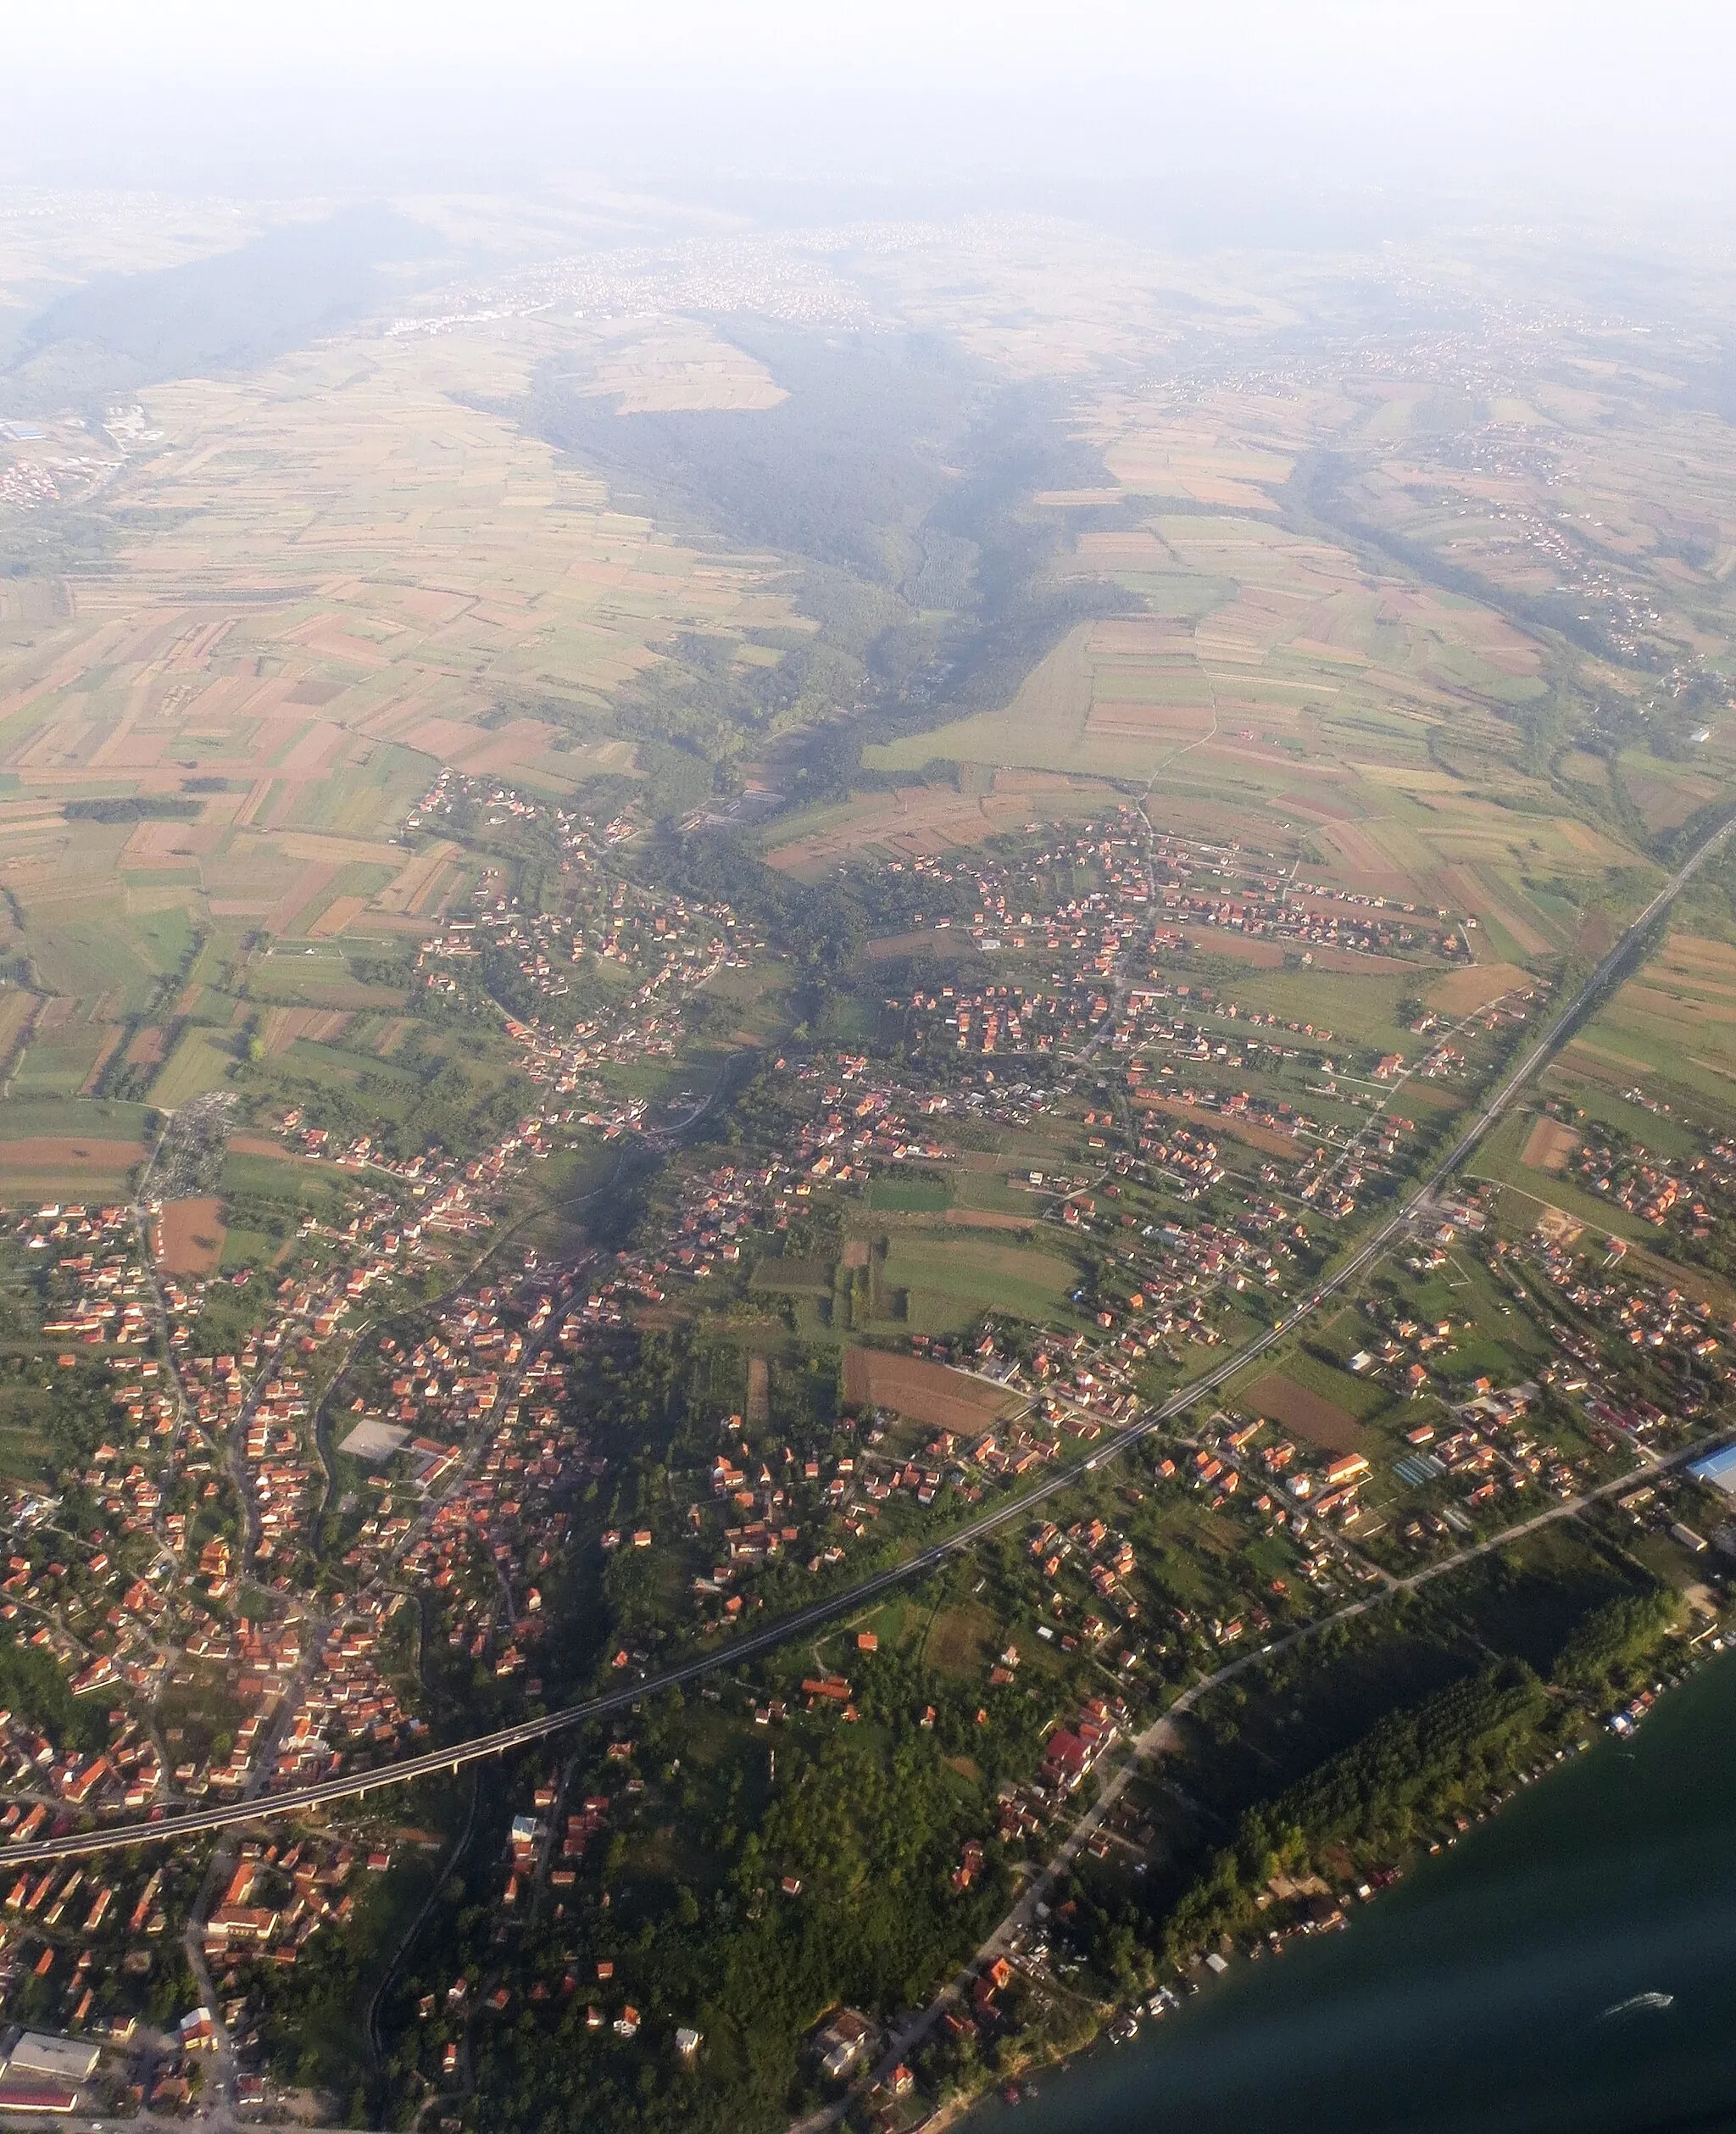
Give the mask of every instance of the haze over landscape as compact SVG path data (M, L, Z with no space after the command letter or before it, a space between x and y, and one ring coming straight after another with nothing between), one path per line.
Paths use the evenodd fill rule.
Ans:
M1736 1425L1736 356L1728 17L1705 5L975 5L230 8L81 0L8 25L10 122L0 141L0 2114L10 2125L300 2126L522 2134L1101 2126L1614 2129L1735 2124L1723 1852Z

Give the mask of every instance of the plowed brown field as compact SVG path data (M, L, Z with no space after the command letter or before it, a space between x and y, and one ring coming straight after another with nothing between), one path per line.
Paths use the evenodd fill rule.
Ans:
M915 1358L853 1346L846 1354L845 1396L851 1401L888 1407L928 1427L967 1435L982 1432L1007 1409L1015 1397L1000 1389L947 1368Z
M212 1273L220 1262L226 1236L219 1200L203 1197L166 1201L153 1230L153 1250L159 1264L175 1274L198 1275Z

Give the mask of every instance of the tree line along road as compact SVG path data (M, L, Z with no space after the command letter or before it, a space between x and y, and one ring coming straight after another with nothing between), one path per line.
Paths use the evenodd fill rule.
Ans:
M887 1590L932 1569L1076 1484L1183 1412L1282 1340L1327 1299L1354 1284L1402 1230L1431 1209L1436 1195L1550 1057L1577 1032L1611 981L1630 966L1654 924L1736 827L1736 811L1705 837L1627 929L1522 1061L1509 1073L1446 1156L1356 1251L1271 1328L1176 1391L1159 1407L1116 1432L1087 1457L1069 1461L1026 1490L908 1558L709 1652L557 1711L370 1769L249 1799L8 1846L0 1859L21 1865L186 1838L345 1801L513 1752L741 1663L863 1606ZM1577 1502L1542 1516L1566 1516Z

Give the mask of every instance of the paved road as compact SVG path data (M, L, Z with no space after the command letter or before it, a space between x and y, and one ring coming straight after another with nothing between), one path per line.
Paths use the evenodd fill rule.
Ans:
M1058 1466L1036 1485L902 1562L754 1631L667 1669L548 1714L379 1767L264 1797L13 1846L0 1850L0 1863L21 1864L95 1854L147 1841L175 1840L337 1802L514 1751L625 1708L653 1694L693 1682L806 1634L974 1546L1160 1429L1283 1340L1327 1298L1351 1286L1412 1222L1433 1211L1434 1197L1508 1109L1517 1095L1586 1020L1609 982L1639 950L1652 925L1736 827L1736 814L1706 837L1637 917L1544 1034L1505 1078L1446 1156L1366 1240L1274 1325L1179 1389L1161 1407L1111 1435L1088 1457ZM1562 1516L1568 1507L1540 1516Z
M1550 1523L1574 1516L1596 1501L1634 1486L1639 1477L1633 1473L1616 1477L1455 1553L1257 1648L1249 1650L1182 1691L1163 1713L1131 1742L1121 1759L1102 1775L1098 1797L1071 1826L1040 1870L1029 1877L1010 1909L953 1981L924 2009L906 2018L893 2032L871 2070L835 2101L791 2123L787 2134L818 2134L839 2122L862 2095L883 2081L926 2041L950 2005L967 2001L971 1984L999 1957L1010 1954L1017 1937L1038 1924L1037 1908L1106 1821L1142 1763L1162 1748L1176 1719L1225 1682L1336 1624L1357 1618L1394 1591L1411 1591ZM1699 1448L1689 1447L1650 1463L1649 1472L1661 1472L1687 1462Z

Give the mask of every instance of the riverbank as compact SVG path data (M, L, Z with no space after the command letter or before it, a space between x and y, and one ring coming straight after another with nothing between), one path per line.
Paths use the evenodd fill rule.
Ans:
M1597 2068L1597 2098L1631 2095L1625 2060L1636 2052L1698 2110L1736 2098L1736 2056L1683 2032L1676 2009L1704 2000L1710 1981L1736 1986L1736 1654L1708 1639L1655 1680L1678 1685L1644 1706L1641 1724L1615 1731L1609 1714L1588 1749L1549 1763L1550 1786L1529 1780L1413 1857L1388 1896L1350 1903L1356 1933L1315 1932L1272 1961L1227 1958L1226 1970L1119 2052L1101 2042L1040 2071L1037 2100L1018 2107L1021 2134L1103 2134L1149 2126L1155 2094L1192 2126L1300 2134L1327 2122L1370 2131L1432 2126L1581 2129L1662 2121L1598 2115L1579 2096L1585 2065ZM1012 2126L996 2077L931 2126ZM1700 2027L1722 2040L1724 2018L1706 2008ZM1509 2113L1517 2066L1529 2103ZM1576 2101L1552 2117L1556 2092Z

